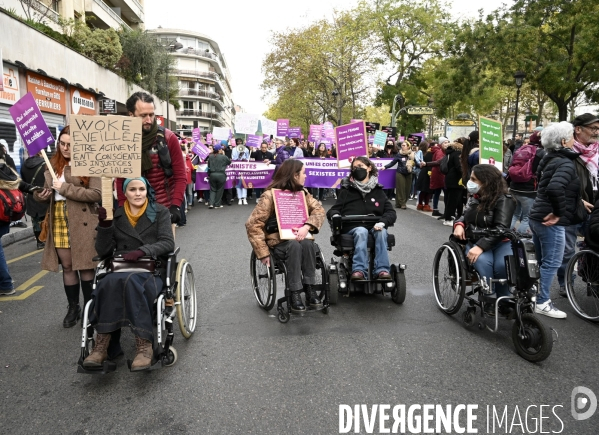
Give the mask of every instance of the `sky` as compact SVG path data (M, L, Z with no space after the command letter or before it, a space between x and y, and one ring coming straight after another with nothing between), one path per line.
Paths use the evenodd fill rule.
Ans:
M300 27L305 23L331 17L334 10L346 10L356 6L358 0L300 0L296 2L268 0L227 0L205 1L183 0L144 0L146 29L154 29L158 27L191 30L207 35L217 42L228 64L232 80L233 99L235 104L241 106L247 113L262 114L267 110L267 102L263 100L263 93L260 88L263 78L261 67L262 62L271 48L269 40L272 31L282 31L288 28ZM453 17L469 17L478 15L477 10L482 7L485 12L491 12L507 0L486 0L483 6L471 0L448 0ZM167 4L167 11L163 10Z

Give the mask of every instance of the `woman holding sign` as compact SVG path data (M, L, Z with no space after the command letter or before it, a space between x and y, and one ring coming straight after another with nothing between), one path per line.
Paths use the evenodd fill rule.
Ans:
M396 208L406 209L406 205L410 192L412 181L412 171L414 164L414 154L411 150L411 144L405 140L401 145L399 153L394 156L393 161L383 167L382 170L387 169L397 164L396 175Z
M58 273L58 264L62 265L64 287L68 302L68 311L63 321L63 327L68 328L74 326L80 316L79 293L82 289L85 304L91 297L95 263L91 260L96 256L94 241L96 236L95 223L97 216L97 206L101 201L101 179L96 177L72 177L70 164L71 156L70 146L71 140L68 124L59 134L57 150L50 163L57 177L54 181L49 170L44 171L46 190L33 194L36 201L49 202L48 220L48 232L42 260L42 269Z
M311 286L316 284L316 253L313 241L309 239L310 234L317 234L324 222L325 212L319 201L314 198L303 188L306 176L304 164L300 161L295 159L288 159L280 166L271 183L264 192L246 223L248 238L257 257L266 265L270 265L270 253L285 261L291 294L291 310L295 312L302 312L306 310L301 298L302 291L306 291L306 298L311 307L317 308L323 306ZM292 192L300 199L307 209L307 215L291 229L293 240L281 240L278 224L270 225L276 220L281 223L285 216L277 216L275 205L275 194L273 189L279 189L285 194Z

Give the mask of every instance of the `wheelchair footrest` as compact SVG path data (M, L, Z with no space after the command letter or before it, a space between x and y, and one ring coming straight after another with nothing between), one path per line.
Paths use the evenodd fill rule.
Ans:
M134 373L151 371L154 370L159 369L163 367L162 360L161 358L157 358L147 369L133 371L131 370L132 360L127 360L127 364L130 371Z
M105 374L110 373L115 371L117 366L115 362L109 360L105 360L102 366L98 367L83 367L83 361L79 361L77 371L77 373L90 374L94 375L101 374Z

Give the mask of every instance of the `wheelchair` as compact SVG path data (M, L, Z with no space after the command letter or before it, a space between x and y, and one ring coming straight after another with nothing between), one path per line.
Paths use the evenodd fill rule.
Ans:
M183 259L177 262L177 255L181 249L177 248L174 252L168 254L164 287L155 300L153 312L155 332L154 337L152 365L148 370L153 370L174 365L178 357L176 349L172 345L174 336L173 327L173 321L176 315L181 333L187 339L191 338L195 330L197 322L197 301L194 274L190 263ZM116 362L108 360L104 361L103 366L95 368L84 367L83 362L92 351L94 344L94 331L89 320L89 315L94 303L93 298L85 306L82 321L81 351L78 363L78 373L93 374L105 374L116 370ZM93 285L95 291L98 282L109 273L108 264L112 257L97 258L93 261L100 261L96 267ZM133 264L132 267L120 270L124 272L148 272L144 269L136 269ZM156 270L160 267L159 260L149 257L141 257L141 261L147 260L155 262ZM131 360L127 360L128 366L131 370Z
M442 311L449 315L455 314L461 309L464 298L469 303L461 318L467 327L474 325L477 309L480 309L479 329L487 329L492 332L498 332L499 317L515 321L512 328L512 338L517 354L531 362L539 362L545 360L552 352L553 338L549 328L543 324L535 314L536 301L538 292L537 286L540 273L534 246L529 236L509 230L496 229L476 230L471 232L473 238L492 236L510 239L513 254L505 257L507 278L486 280L480 277L474 268L468 261L464 252L464 243L453 236L436 251L433 266L433 281L434 293L437 304ZM495 298L493 294L492 283L509 284L511 295ZM485 321L491 317L487 312L493 312L495 326L491 327Z
M264 310L269 311L273 308L276 301L277 305L277 319L282 323L287 323L290 319L291 314L302 316L305 313L292 313L290 309L291 303L291 292L287 284L287 270L284 261L276 257L271 249L270 258L270 266L265 265L257 257L254 251L252 251L250 261L250 273L251 283L255 297L259 306ZM306 312L322 311L324 314L328 314L330 304L329 283L329 279L328 270L321 251L319 245L314 242L316 253L316 277L317 283L312 287L316 292L323 305L322 308L311 308L308 303L306 307ZM284 289L284 296L276 300L277 290L277 286Z
M593 322L599 322L599 253L592 250L587 249L583 242L579 242L579 248L581 248L570 260L567 265L565 273L565 277L571 277L565 284L566 289L569 301L575 311L580 317Z
M332 258L329 267L329 282L331 303L336 304L340 292L348 298L351 292L362 291L368 294L380 293L382 294L389 293L396 304L401 304L405 301L406 293L405 264L391 264L390 271L392 280L388 281L372 279L374 268L374 239L372 235L368 235L367 249L369 254L368 269L368 279L364 281L352 282L349 278L352 272L352 261L354 250L354 243L353 236L346 234L342 234L343 223L380 223L380 217L369 215L367 216L333 216L330 222L332 234L330 239L331 245L335 248L334 253L339 259ZM387 233L387 248L390 252L395 244L395 236Z

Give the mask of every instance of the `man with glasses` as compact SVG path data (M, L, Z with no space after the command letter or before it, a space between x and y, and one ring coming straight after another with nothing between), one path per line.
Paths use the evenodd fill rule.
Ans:
M597 194L599 187L598 177L599 155L599 117L589 113L585 113L575 118L572 122L574 129L574 137L575 141L572 149L580 154L575 161L576 171L581 183L580 194L588 216L590 214L599 195ZM559 293L561 297L567 297L565 286L565 269L570 259L574 255L577 235L584 236L587 220L582 223L565 227L566 238L564 255L562 264L557 273L560 288Z

